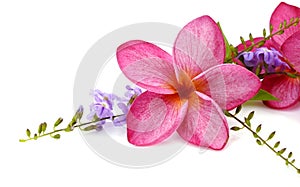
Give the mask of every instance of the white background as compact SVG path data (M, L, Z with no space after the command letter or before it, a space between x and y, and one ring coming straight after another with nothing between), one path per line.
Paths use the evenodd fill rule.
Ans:
M189 146L173 159L161 165L146 169L129 169L113 165L98 157L84 142L78 131L68 134L62 134L62 139L58 141L48 138L26 143L19 143L17 139L25 137L25 128L35 129L41 122L53 123L57 117L71 118L73 111L73 84L77 69L83 57L90 47L100 38L112 31L125 25L141 22L160 22L183 26L191 20L204 14L208 14L223 25L223 29L231 43L238 44L240 35L247 36L249 31L258 36L264 27L268 26L269 18L273 10L280 1L275 0L229 1L220 1L214 0L204 1L164 1L160 0L142 1L65 1L12 1L0 1L0 81L1 85L0 110L1 121L0 138L1 151L0 156L0 186L108 186L208 186L270 186L274 185L299 186L300 177L293 169L285 166L283 161L278 158L265 147L259 147L255 142L251 134L246 131L232 132L229 142L225 149L221 151L207 151L201 155L197 147ZM264 134L277 130L279 135L274 138L281 140L282 144L294 152L296 161L300 168L299 134L300 130L299 116L300 104L286 111L276 111L268 109L259 104L249 104L245 110L256 110L255 122L264 124ZM288 3L300 6L300 2L296 0L287 0ZM230 125L236 124L233 120Z

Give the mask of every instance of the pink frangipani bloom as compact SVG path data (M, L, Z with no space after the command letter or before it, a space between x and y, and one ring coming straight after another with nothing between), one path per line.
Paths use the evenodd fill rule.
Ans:
M245 102L256 94L259 89L261 84L259 79L252 73L246 69L240 66L229 64L223 64L225 53L225 46L222 34L216 23L208 16L204 16L194 20L189 23L181 30L176 39L173 49L173 57L162 49L155 45L144 41L136 40L127 42L117 48L117 59L122 72L132 81L139 86L147 90L135 99L127 115L127 136L130 143L140 146L153 145L163 141L176 131L185 140L195 145L206 147L217 150L221 149L226 145L229 135L228 125L222 109L230 110Z
M279 109L287 108L292 106L296 104L300 99L300 25L298 24L297 26L293 26L285 30L283 34L273 36L272 39L267 41L264 46L265 48L277 50L281 54L284 61L289 64L289 68L285 68L283 71L276 74L272 74L268 75L263 79L262 84L262 89L266 90L279 99L275 101L264 101L264 104L272 108ZM280 25L286 20L288 24L291 18L300 18L300 8L284 3L280 3L274 11L271 17L270 22L274 29L273 33L279 30ZM238 47L239 52L245 48L244 47L241 43ZM254 38L255 43L263 38ZM285 74L279 74L283 72L294 76L290 76ZM251 42L247 40L246 45L251 44Z
M272 38L273 47L280 51L284 57L291 66L291 70L288 71L293 74L298 74L298 77L292 77L285 75L270 75L264 78L262 84L262 88L268 91L279 99L279 101L268 101L264 102L267 106L278 109L285 108L295 105L300 99L300 25L296 25L298 26L293 26L288 29L281 35L277 35ZM276 32L280 25L285 19L288 23L291 18L300 18L300 8L284 3L280 3L273 13L270 20L270 24L274 26L274 32Z

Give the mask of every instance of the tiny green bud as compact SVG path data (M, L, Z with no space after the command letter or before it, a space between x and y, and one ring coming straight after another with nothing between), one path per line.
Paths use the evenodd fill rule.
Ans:
M258 137L257 133L253 133L253 137L255 138L259 138Z
M284 148L277 152L277 155L279 155L283 154L286 150L286 148Z
M30 130L28 128L26 131L26 135L30 138L31 134Z
M247 118L245 118L245 122L247 126L251 127L251 123L249 119Z
M240 105L236 108L234 116L235 114L236 116L239 112L240 114L240 112L242 109L242 105Z
M275 135L276 131L274 131L268 136L267 141L272 139Z
M250 41L253 43L254 43L254 39L251 33L250 32L249 37Z
M279 32L278 30L278 35L282 35L284 32L284 30L280 30Z
M55 139L60 139L60 134L56 134L52 137Z
M256 143L259 145L262 145L262 142L258 139L256 139Z
M34 134L34 140L37 140L38 138L37 134Z
M97 127L97 125L92 125L88 126L82 129L84 131L88 131L95 130Z
M279 141L275 143L274 147L275 149L279 147L280 143L280 141Z
M250 112L247 118L249 120L251 120L253 117L255 112L253 111L251 112Z
M273 25L270 25L269 30L270 30L270 34L272 34L274 28Z
M56 127L62 123L63 121L63 117L62 119L61 117L57 119L54 125L54 127Z
M261 130L262 125L260 124L261 125L257 126L256 131L256 133L259 133Z
M46 131L47 127L47 123L45 121L42 125L42 133L44 133Z
M287 22L288 21L284 20L283 25L285 29L289 28L287 26Z
M224 111L225 116L230 117L232 117L229 111L225 110Z
M289 163L293 163L291 164L295 163L296 160L294 159Z
M266 29L264 27L263 32L263 37L266 38Z
M38 128L38 134L40 135L42 131L42 129L43 123L41 123Z
M293 154L291 151L288 155L288 158L291 158Z
M234 131L238 131L242 129L243 128L241 128L237 126L232 126L234 127L229 128Z

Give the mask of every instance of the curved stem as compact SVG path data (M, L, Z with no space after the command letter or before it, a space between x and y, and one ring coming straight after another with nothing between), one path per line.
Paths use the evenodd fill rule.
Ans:
M51 136L53 137L52 135L63 131L68 132L72 131L76 128L80 128L80 127L95 123L103 120L109 119L113 118L112 119L125 115L123 114L119 114L121 115L116 115L111 117L107 117L103 118L88 122L84 123L81 123L77 125L72 126L72 129L70 130L68 130L70 127L63 128L54 130L50 132L41 134L36 136L37 137L33 137L26 139L22 139L19 141L24 142L31 140L35 140L39 138L47 136Z
M289 160L289 159L284 157L282 154L278 154L278 153L273 147L269 145L267 141L265 140L260 136L253 130L244 122L238 118L234 115L227 111L226 112L227 116L228 116L234 119L238 122L245 128L248 130L258 138L263 144L264 145L265 145L273 152L282 159L288 164L292 166L293 168L297 170L298 173L300 173L300 169L294 165L295 164L290 161Z
M261 40L257 42L254 42L249 46L243 50L238 53L237 55L238 57L241 53L245 52L250 51L253 47L258 46L263 42L265 43L265 42L273 37L273 36L282 34L283 33L285 29L287 29L292 26L298 25L299 21L300 20L296 19L295 20L291 22L287 25L284 27L283 27L274 33L270 33L269 35L265 37Z

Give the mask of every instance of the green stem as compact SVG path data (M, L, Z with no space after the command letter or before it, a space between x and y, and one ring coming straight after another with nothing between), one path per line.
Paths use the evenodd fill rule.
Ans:
M269 75L285 75L290 77L297 78L298 77L299 79L300 75L298 72L293 73L283 72L274 72L272 73L267 73L258 75L259 78L262 79L266 76Z
M80 127L95 123L103 120L110 119L112 118L113 119L121 116L125 114L119 114L121 115L116 115L111 117L107 117L103 118L88 122L84 123L81 123L77 125L72 126L72 129L69 131L67 131L70 127L63 128L55 130L54 128L54 130L50 132L37 135L37 137L33 137L26 139L20 139L20 142L25 142L31 140L35 140L39 138L47 136L51 136L53 137L52 135L63 131L68 132L72 131L76 128L80 128Z
M242 125L242 126L248 130L258 138L263 144L264 145L265 145L271 150L278 156L295 169L296 169L298 173L300 173L300 169L293 164L295 163L290 162L288 158L285 158L282 154L278 154L278 153L273 147L268 144L266 140L265 140L260 136L246 124L241 120L234 115L227 111L228 116L234 119Z
M239 52L237 56L244 52L250 51L253 47L257 46L263 42L265 43L265 42L273 37L273 36L282 34L284 31L284 30L289 28L290 27L295 25L299 23L299 20L295 19L295 20L291 22L287 25L284 27L283 27L274 33L270 33L269 35L265 37L261 40L252 44L243 50Z

